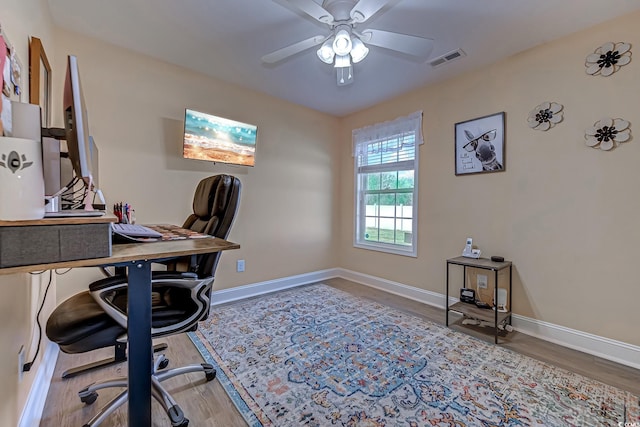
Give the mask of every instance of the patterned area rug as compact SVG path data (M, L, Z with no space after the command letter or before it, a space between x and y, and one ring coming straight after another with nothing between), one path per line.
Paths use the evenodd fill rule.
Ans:
M316 284L242 302L214 308L210 317L191 338L207 361L217 366L219 379L250 426L452 426L609 426L640 425L640 399L632 394L530 358L376 303L361 299L326 285Z

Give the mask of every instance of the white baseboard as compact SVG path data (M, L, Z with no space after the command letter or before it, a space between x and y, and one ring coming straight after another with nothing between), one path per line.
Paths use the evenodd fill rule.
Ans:
M445 295L396 282L340 268L334 268L316 272L242 286L236 288L214 292L213 299L214 305L260 295L267 293L290 288L336 277L342 278L433 306L441 308L445 307ZM622 342L515 314L512 319L514 329L525 334L566 347L634 368L640 369L640 347ZM457 299L450 297L452 302Z
M328 269L319 271L278 279L255 283L224 290L213 291L212 296L212 305L216 305L265 294L286 289L320 281L339 276L338 269Z
M58 346L45 339L46 345L45 351L29 393L17 427L30 427L40 425L41 420L49 388L56 364L59 352Z
M441 308L445 306L445 295L438 293L417 288L397 282L392 281L344 269L338 269L337 276L345 279L371 287L423 303Z
M640 369L640 347L573 329L561 326L515 314L513 314L512 321L514 329L525 334L566 347L637 369Z

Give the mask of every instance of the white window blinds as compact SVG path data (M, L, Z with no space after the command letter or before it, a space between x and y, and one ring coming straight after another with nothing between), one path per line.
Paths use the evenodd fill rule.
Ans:
M417 198L418 146L423 143L421 128L422 124L422 112L420 111L409 116L359 129L353 131L353 147L356 189L356 227L353 244L357 247L415 256L416 252Z

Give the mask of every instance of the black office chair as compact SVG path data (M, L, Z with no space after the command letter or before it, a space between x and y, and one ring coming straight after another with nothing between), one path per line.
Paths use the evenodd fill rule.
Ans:
M48 338L59 345L62 351L68 353L81 353L105 347L126 345L127 278L123 274L100 280L91 284L88 290L72 296L57 307L48 319L46 330ZM197 329L197 322L204 319L209 315L211 287L221 252L189 257L183 262L168 265L169 270L181 265L187 266L188 271L160 271L152 273L152 337L156 338ZM228 235L239 204L241 185L238 179L229 175L217 175L202 180L197 186L193 202L193 212L183 224L183 228L225 239ZM161 354L155 359L152 380L152 394L167 412L173 426L187 426L188 422L178 405L160 383L169 378L189 372L204 372L207 381L213 380L217 374L211 364L194 365L158 372L166 367L169 361ZM96 426L127 400L127 377L91 384L79 392L80 400L88 405L96 401L98 390L109 387L125 387L123 391L104 407L85 427Z

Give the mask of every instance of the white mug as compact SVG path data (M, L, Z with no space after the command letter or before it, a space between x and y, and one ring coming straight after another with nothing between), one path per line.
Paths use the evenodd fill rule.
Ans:
M20 138L6 137L0 137L0 220L25 220L42 219L44 215L44 182L42 164L42 149L40 141Z

